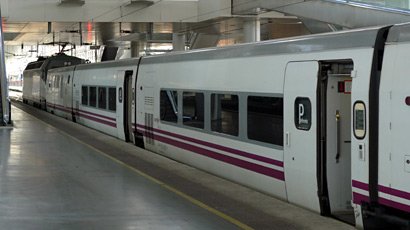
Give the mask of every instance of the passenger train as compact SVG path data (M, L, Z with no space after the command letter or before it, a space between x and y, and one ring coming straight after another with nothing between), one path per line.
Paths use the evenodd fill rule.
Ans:
M44 79L46 107L47 111L176 160L253 188L299 206L349 222L360 228L372 229L389 227L410 229L410 142L407 135L410 128L410 24L395 25L355 30L199 50L93 64L86 64L50 69ZM24 90L24 98L30 98L29 91Z
M75 65L85 63L85 61L79 58L63 54L59 54L54 56L46 58L41 56L38 60L34 62L30 62L25 69L23 76L23 81L25 81L23 85L23 100L24 102L37 107L45 109L46 107L46 100L45 98L47 89L45 85L48 70L65 66Z

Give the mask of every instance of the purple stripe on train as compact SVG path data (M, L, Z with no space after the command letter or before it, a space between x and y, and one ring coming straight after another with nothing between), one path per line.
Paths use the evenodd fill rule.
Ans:
M79 110L80 109L76 110L76 111L84 113L98 117L109 120L114 121L116 121L116 118L114 118L98 114L83 110ZM47 105L51 107L55 107L56 109L65 110L71 112L71 108L69 107L65 107L57 104L47 103Z
M392 196L399 197L405 199L410 200L410 193L381 185L379 185L378 188L379 192L381 192ZM408 212L410 212L410 206L405 204L381 197L378 198L379 203L388 206L401 210ZM353 202L357 204L361 204L363 202L369 202L369 198L368 197L354 192L353 195ZM369 188L368 184L361 182L353 180L352 181L352 186L369 192Z
M369 191L369 187L368 184L358 181L354 180L352 180L352 186L356 188L363 189L361 190Z
M89 120L113 127L116 128L117 126L115 118L112 118L96 114L81 110L78 110L78 115ZM48 103L46 103L50 106L54 106L55 108L64 112L71 113L71 111L67 109L67 108L60 105ZM109 121L107 121L97 118L98 116L99 117L111 120L112 121L114 121L114 123ZM88 114L89 114L97 116L97 117L95 117L87 115Z
M387 187L380 185L378 187L381 192L388 194L405 199L410 200L410 193L403 191L402 191L392 188Z
M410 193L405 191L403 191L396 189L387 187L382 185L378 185L378 189L380 193L381 192L398 197L405 199L410 200ZM363 189L361 190L369 191L369 187L368 184L354 180L352 180L352 186L356 188Z
M353 203L358 204L362 204L364 202L368 203L369 201L369 197L355 192L353 192Z
M113 121L116 121L116 118L114 118L98 114L87 111L82 110L78 110L79 112L84 113L90 115L91 115L105 119Z
M71 113L71 108L66 107L59 105L55 104L47 103L47 106L50 107L55 107L53 108L67 113Z
M213 151L189 144L171 139L166 137L158 136L160 135L155 135L154 140L175 146L176 147L196 153L207 157L227 163L233 165L255 172L261 174L283 181L285 180L284 176L284 172L263 166L232 157L217 153ZM143 130L137 130L146 134L148 133Z
M79 114L80 116L89 120L90 120L106 125L116 128L117 126L117 124L94 117L84 114L81 111Z
M227 152L244 157L255 160L270 164L281 167L284 167L284 163L281 161L276 160L250 153L235 149L223 146L208 142L200 140L174 133L154 128L154 132L155 132L167 135L173 137L178 138L182 140L187 141L194 143L199 144L216 149ZM137 127L144 129L146 129L146 126L138 124L137 123Z
M383 198L379 198L379 203L384 205L392 207L398 209L408 212L410 212L410 206L402 203L397 202Z

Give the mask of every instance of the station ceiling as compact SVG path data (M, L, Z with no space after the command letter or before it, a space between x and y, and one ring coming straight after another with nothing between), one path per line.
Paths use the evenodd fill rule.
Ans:
M5 44L10 46L29 45L62 44L66 43L74 45L104 45L129 46L129 42L162 43L172 43L172 34L185 34L188 39L195 34L205 34L215 36L221 41L225 40L229 43L239 43L243 41L244 25L247 21L259 18L261 23L261 40L322 32L327 32L347 28L352 28L402 22L410 20L409 14L400 13L360 6L352 4L340 4L344 1L320 0L313 0L309 1L301 0L27 0L23 1L11 0L0 0L3 18L2 23L4 32Z
M113 44L121 46L123 44L140 41L151 43L172 43L172 33L191 35L195 33L217 35L222 39L232 39L236 41L240 41L243 34L243 24L248 20L252 20L252 18L246 17L224 17L197 23L187 22L181 23L155 22L151 23L145 22L126 23L112 22L38 22L3 22L4 37L6 45L37 45L65 43L79 45L102 44ZM295 17L283 17L279 18L261 18L261 35L264 40L269 39L310 33L304 26L301 20Z

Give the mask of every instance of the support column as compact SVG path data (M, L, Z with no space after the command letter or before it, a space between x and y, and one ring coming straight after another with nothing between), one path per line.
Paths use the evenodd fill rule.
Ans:
M246 20L244 23L244 42L255 42L260 41L260 19L258 18L251 18L253 19Z
M10 104L8 96L7 80L6 73L5 65L4 44L4 36L3 32L2 23L0 23L0 76L0 97L1 105L0 103L1 108L0 113L1 118L0 122L0 126L2 125L6 125L10 123ZM2 21L1 13L1 9L0 12L0 18Z
M132 41L131 44L131 48L130 46L131 52L131 57L137 57L141 56L141 54L144 50L144 43L136 41Z
M173 51L185 51L185 44L186 38L185 34L178 34L174 33L172 39L173 47Z

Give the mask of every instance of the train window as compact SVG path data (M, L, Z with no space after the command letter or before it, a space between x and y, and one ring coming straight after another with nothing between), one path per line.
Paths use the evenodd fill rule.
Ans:
M198 128L204 128L204 94L202 93L190 92L183 92L183 123L184 125L193 127Z
M97 96L96 87L89 87L89 106L96 107L97 100Z
M54 88L58 88L58 85L59 77L57 74L54 78L54 83L53 81Z
M58 76L57 79L56 84L56 88L61 88L61 76Z
M105 87L98 87L98 108L103 109L107 109L107 88Z
M88 105L88 87L86 86L82 86L82 105Z
M237 95L223 94L211 94L211 130L217 132L231 135L238 136L239 124L239 101Z
M166 121L170 122L177 123L178 117L178 111L177 113L178 107L178 100L177 91L165 90L161 90L160 93L160 118L162 121Z
M67 84L70 84L70 74L68 77Z
M247 130L248 139L276 145L283 146L283 128L284 124L283 119L283 98L277 97L249 96L247 102Z
M64 87L63 76L61 76L60 79L60 93L59 91L60 98L63 98L64 90L65 88Z
M354 134L357 139L362 139L365 137L366 133L366 110L365 105L363 102L359 101L354 104L353 114L354 118L353 122Z
M312 112L310 99L308 98L302 97L298 97L295 99L294 108L294 120L296 128L300 130L304 130L306 131L310 130L311 124L311 114Z
M44 62L45 61L41 61L37 62L33 62L28 64L26 68L26 70L35 69L37 69L41 67Z
M108 93L108 109L112 111L116 111L116 88L109 88Z

